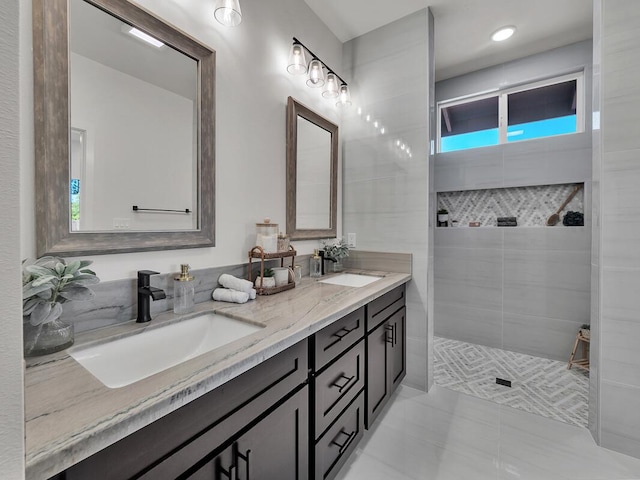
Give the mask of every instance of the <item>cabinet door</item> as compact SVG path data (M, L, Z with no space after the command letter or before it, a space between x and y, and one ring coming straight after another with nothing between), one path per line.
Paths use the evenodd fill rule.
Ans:
M385 321L373 330L367 337L367 353L366 394L366 426L368 429L384 404L389 394L389 384L387 372L390 367L390 363L388 343L391 339L391 329L389 321Z
M305 387L275 410L236 441L237 451L236 455L238 472L237 480L256 480L267 479L290 480L302 480L308 478L309 426L308 408L309 402L307 385Z
M405 336L406 318L406 307L402 308L367 335L367 372L366 377L367 407L366 428L369 428L395 388L399 385L406 372L406 340Z
M210 460L187 478L191 480L266 480L274 479L283 480L308 480L308 453L309 449L308 426L308 387L306 386L268 414L264 418L235 440L231 446Z
M405 375L406 371L406 337L405 333L406 321L406 308L403 308L394 314L389 320L391 327L390 332L392 342L387 344L391 351L390 355L392 359L392 364L389 372L391 376L392 392L398 386Z

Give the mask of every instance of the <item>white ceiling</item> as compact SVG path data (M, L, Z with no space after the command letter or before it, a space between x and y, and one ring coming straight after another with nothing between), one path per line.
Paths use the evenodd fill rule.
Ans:
M518 58L587 39L592 38L592 0L304 0L341 41L345 42L426 7L430 6L435 19L435 46L436 80L445 79ZM512 38L502 43L491 42L489 35L503 25L515 25L518 30Z

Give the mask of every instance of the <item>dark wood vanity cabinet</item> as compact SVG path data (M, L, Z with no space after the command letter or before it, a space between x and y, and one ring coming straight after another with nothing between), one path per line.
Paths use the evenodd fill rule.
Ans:
M235 440L226 449L210 458L205 458L202 465L195 465L193 473L182 477L191 480L208 480L221 479L238 480L263 479L300 480L308 478L307 446L308 442L308 387L305 387Z
M389 398L391 394L400 383L406 374L406 321L405 290L403 285L376 300L369 305L367 317L367 364L366 381L367 385L366 410L366 427L369 428Z
M335 477L364 434L365 425L369 427L405 374L406 353L405 342L406 329L405 289L402 285L332 323L318 332L239 376L75 465L54 478L58 480L101 480L118 479L160 480L169 479L212 480L329 480ZM184 401L178 396L171 401Z
M281 473L273 478L255 474L252 478L308 479L308 349L306 341L302 341L237 377L68 469L65 473L65 480L150 479L157 480L198 477L200 469L214 468L220 462L219 474L207 478L225 478L221 468L237 465L240 470L233 480L245 479L246 467L242 457L250 449L248 471L277 471ZM274 463L266 466L265 461Z
M362 307L316 333L310 340L312 368L311 375L312 425L311 429L313 433L311 453L313 469L311 476L317 480L328 480L334 477L345 462L364 434L364 397L366 360L364 335L365 329L366 308Z

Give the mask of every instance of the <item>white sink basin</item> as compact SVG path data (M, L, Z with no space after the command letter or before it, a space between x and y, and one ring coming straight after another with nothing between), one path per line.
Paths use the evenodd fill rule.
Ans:
M377 276L366 275L360 274L344 273L339 275L322 280L319 282L330 284L353 287L362 287L367 285L383 277Z
M125 386L215 349L258 331L264 327L212 313L205 313L194 318L149 330L126 337L93 346L70 348L69 354L108 388L117 388Z

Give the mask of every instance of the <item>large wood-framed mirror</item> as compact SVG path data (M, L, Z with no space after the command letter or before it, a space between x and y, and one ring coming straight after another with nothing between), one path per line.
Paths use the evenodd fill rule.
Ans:
M215 51L138 6L126 0L33 0L34 61L36 238L37 255L51 254L60 255L103 254L213 246L215 235ZM133 35L140 32L147 35L155 46Z
M287 233L295 240L328 238L337 236L337 179L338 157L338 126L289 96L287 107L287 142L286 215Z

